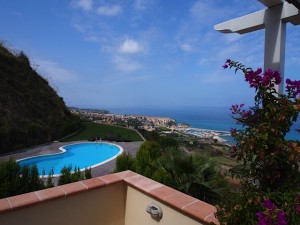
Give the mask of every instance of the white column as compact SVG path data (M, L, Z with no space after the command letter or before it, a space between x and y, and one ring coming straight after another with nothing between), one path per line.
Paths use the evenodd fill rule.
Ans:
M282 13L282 9L283 5L281 5L273 8L276 10L267 10L267 13L265 15L265 43L264 66L264 70L270 69L279 71L282 77L282 81L280 85L276 87L278 93L283 93L284 75L285 54L286 28L286 23L281 20Z
M276 89L279 93L283 93L284 72L285 52L286 27L286 23L291 23L294 25L300 25L300 11L293 5L288 3L283 0L257 0L269 8L253 13L234 19L218 24L214 26L215 30L225 33L236 33L243 34L251 32L262 29L265 29L265 44L264 65L264 69L270 69L279 71L281 73L283 81Z

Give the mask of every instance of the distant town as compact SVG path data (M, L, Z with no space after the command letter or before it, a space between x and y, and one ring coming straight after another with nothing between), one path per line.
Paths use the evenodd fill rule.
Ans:
M189 135L195 136L199 138L205 139L210 138L216 139L221 142L225 141L218 136L225 136L229 135L229 132L209 130L205 129L191 128L188 124L182 123L178 124L176 120L172 118L162 117L158 117L138 115L133 115L113 114L106 110L83 109L72 107L70 109L71 113L76 115L83 119L96 122L97 123L101 123L120 126L135 129L143 129L148 131L161 130L165 130L165 132L170 132L175 131Z
M148 131L152 131L161 128L168 128L172 130L180 128L186 128L190 127L186 124L177 124L176 120L171 118L162 117L158 117L138 115L131 115L113 114L106 110L81 109L72 107L70 109L71 113L80 116L81 118L96 122L127 127L135 129L144 129Z

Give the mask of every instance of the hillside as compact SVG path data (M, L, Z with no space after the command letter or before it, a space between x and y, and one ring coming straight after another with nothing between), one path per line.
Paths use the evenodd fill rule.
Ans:
M22 52L16 54L11 52L1 44L0 46L0 154L12 151L43 143L57 139L65 135L78 129L78 124L66 106L62 98L58 96L54 89L50 87L47 81L38 74L35 70L31 68L28 57Z

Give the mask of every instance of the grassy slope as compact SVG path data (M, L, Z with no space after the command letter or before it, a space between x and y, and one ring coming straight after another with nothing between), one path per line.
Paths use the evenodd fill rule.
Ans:
M64 102L62 98L58 96L55 90L49 85L47 81L38 74L30 65L29 59L23 52L16 54L11 52L0 44L0 154L40 144L57 139L69 133L73 132L78 128L74 119Z
M108 136L120 137L124 139L127 139L131 141L142 141L142 140L138 133L132 130L120 127L102 124L100 124L89 122L85 122L87 123L83 123L83 127L81 131L77 134L69 138L62 140L65 141L70 141L87 140L91 138L92 137L98 137L102 139L103 139Z
M214 160L223 165L226 165L232 167L240 164L242 163L239 163L235 160L222 156L215 156L211 158L215 159Z

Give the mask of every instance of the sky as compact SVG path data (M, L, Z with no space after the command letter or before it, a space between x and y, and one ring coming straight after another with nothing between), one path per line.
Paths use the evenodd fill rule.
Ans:
M59 0L2 0L0 4L0 41L15 52L24 51L29 58L32 66L45 78L64 100L68 106L103 109L111 107L128 107L229 106L236 103L245 103L253 106L254 93L244 81L242 74L235 74L233 70L223 70L222 66L228 57L253 68L263 67L264 35L263 30L242 35L236 34L223 34L213 30L216 24L266 8L256 0L183 0ZM300 76L300 27L287 24L285 77L296 80Z

